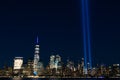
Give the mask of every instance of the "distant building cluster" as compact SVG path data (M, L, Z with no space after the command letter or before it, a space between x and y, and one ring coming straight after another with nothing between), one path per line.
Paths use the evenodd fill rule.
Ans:
M90 65L90 63L87 64L87 69L83 66L85 66L84 59L84 58L81 59L81 63L80 61L76 66L75 63L73 61L67 60L67 64L64 64L64 62L62 62L60 55L52 55L51 54L49 63L45 68L42 62L40 60L40 55L39 57L40 49L40 45L38 43L38 36L37 38L37 42L35 46L34 59L32 60L28 59L28 61L25 65L23 62L23 57L16 57L14 58L14 62L13 67L4 66L4 69L1 69L0 72L0 77L36 77L51 78L49 77L54 78L54 77L61 78L89 78L93 77L98 78L106 78L106 77L110 78L114 77L112 78L120 77L120 65L118 64L114 64L110 66L102 65L96 65L96 67L91 68Z

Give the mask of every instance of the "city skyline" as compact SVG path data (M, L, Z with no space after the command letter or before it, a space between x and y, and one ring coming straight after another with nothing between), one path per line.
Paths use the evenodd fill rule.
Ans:
M29 58L33 58L34 52L35 37L38 35L40 39L41 50L40 54L41 58L41 60L47 64L49 60L49 56L53 54L59 54L59 55L64 58L61 60L66 61L68 57L69 58L74 61L76 62L82 58L84 56L83 51L83 44L81 20L82 15L81 12L81 3L79 0L71 1L73 0L49 1L50 0L44 1L36 1L38 0L32 1L26 1L20 0L22 1L12 1L4 2L6 1L1 1L0 6L0 12L1 10L0 17L0 55L1 53L0 60L0 67L3 67L4 64L12 65L14 57L17 56L21 56L25 57L25 62ZM93 66L97 64L107 64L120 63L120 58L119 60L120 52L120 37L119 39L120 31L120 27L119 29L120 23L119 22L120 14L119 16L120 11L118 11L120 7L119 2L120 4L120 1L104 0L93 0L89 3L90 5L90 21L91 43L91 47Z

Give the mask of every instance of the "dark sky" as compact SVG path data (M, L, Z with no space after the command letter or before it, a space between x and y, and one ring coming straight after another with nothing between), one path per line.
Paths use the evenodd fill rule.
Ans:
M53 54L58 54L63 57L62 58L64 62L68 57L76 62L82 58L83 56L83 45L81 19L81 5L80 0L10 0L6 1L2 0L1 2L0 0L0 66L3 66L5 62L6 63L10 65L13 65L13 60L15 56L23 56L25 61L29 58L33 58L34 54L34 50L35 40L36 36L38 35L40 39L40 44L41 48L40 55L42 61L46 64L47 64L49 60L49 56ZM90 0L90 18L91 40L92 58L94 66L97 63L101 64L102 63L111 64L116 63L120 63L120 31L120 1L118 0Z

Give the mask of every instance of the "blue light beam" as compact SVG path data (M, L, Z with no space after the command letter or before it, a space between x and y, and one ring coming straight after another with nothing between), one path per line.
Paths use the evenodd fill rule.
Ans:
M88 4L88 0L81 0L82 10L82 24L83 36L83 40L84 54L84 61L85 61L84 65L85 63L84 67L87 68L87 64L89 61L90 65L90 68L92 68L92 64L91 55L91 46L90 42L91 44L90 35L90 25L89 14L89 10L88 6L89 8Z
M84 53L84 67L86 70L87 66L87 46L86 41L87 43L86 38L86 25L85 21L86 23L85 18L85 4L84 0L81 0L82 10L82 24L83 36L83 41Z
M89 3L88 5L88 0L84 0L87 1L85 3L86 7L85 11L86 9L86 23L87 35L88 47L88 56L89 58L88 59L90 64L90 68L92 68L92 64L91 55L91 42L90 35L91 37L90 32L90 25L89 12L89 5L88 7Z

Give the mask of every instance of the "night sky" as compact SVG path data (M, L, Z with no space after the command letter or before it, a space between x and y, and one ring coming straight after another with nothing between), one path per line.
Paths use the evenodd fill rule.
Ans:
M49 56L53 54L59 54L64 62L69 58L69 59L74 61L77 63L83 56L82 26L81 9L81 5L80 0L9 0L7 1L3 0L1 1L0 2L0 66L1 68L4 64L13 65L13 61L14 57L19 56L25 57L24 58L24 62L25 62L30 58L34 59L33 58L34 56L34 52L35 40L38 35L40 40L39 42L41 48L40 53L40 57L44 64L48 64L49 60ZM89 12L90 16L91 46L93 66L94 65L98 63L101 64L107 64L107 65L115 63L120 63L120 31L120 1L118 0L90 0L90 7L89 5L90 13Z

